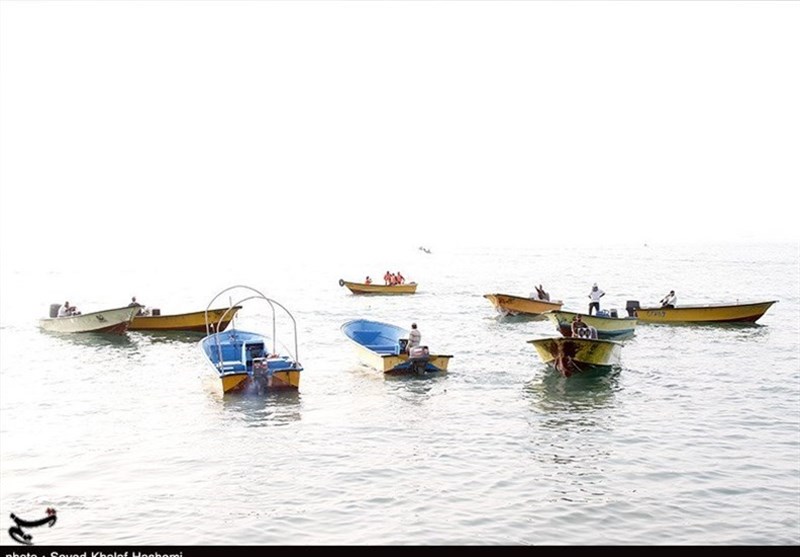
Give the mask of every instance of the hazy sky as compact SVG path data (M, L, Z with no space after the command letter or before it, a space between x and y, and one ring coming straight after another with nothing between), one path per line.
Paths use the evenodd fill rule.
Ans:
M121 247L142 253L221 244L220 232L252 235L254 240L302 246L360 242L419 245L783 240L799 241L796 195L800 177L800 2L356 2L28 1L0 0L0 256L16 265L23 252L45 258L71 252L109 253Z

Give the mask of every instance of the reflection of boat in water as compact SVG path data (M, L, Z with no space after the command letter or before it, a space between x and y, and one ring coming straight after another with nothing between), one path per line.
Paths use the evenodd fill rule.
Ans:
M57 316L59 304L52 304L50 308L50 317L39 320L40 327L44 330L51 332L64 333L97 333L124 334L128 329L129 325L139 307L124 307L60 317Z
M396 325L363 319L357 319L346 322L342 325L341 329L345 336L353 343L361 363L384 373L391 374L413 373L420 374L440 372L446 372L451 355L446 355L430 353L427 346L412 347L409 353L405 348L408 341L406 337L406 330Z
M211 332L217 330L222 320L227 319L227 311L216 323L206 318L206 327L207 335L198 343L202 354L221 379L223 392L240 391L255 391L261 394L270 389L291 388L295 389L299 388L300 374L303 368L297 357L297 338L296 323L291 313L277 301L266 297L259 291L250 287L238 285L225 289L214 297L209 304L208 309L223 294L235 289L244 290L249 294L231 306L228 312L232 311L248 300L259 299L266 302L272 310L271 318L272 334L237 329L235 324L224 331ZM294 336L294 350L281 346L281 351L278 350L276 306L284 311L292 323Z
M524 395L538 410L547 413L545 420L549 425L548 429L556 430L562 427L571 427L577 421L585 422L587 413L594 415L598 409L605 408L613 404L615 393L619 385L620 368L613 368L607 373L579 374L566 379L559 373L547 373L535 376L525 384Z
M253 427L281 426L301 419L301 394L299 390L291 389L269 390L262 396L257 397L227 396L222 396L222 406L226 412L233 412L237 414L242 422Z
M212 323L217 324L219 332L225 330L233 319L236 313L242 307L238 307L211 309L186 313L162 315L158 309L152 309L149 314L135 316L132 322L129 326L129 330L146 331L181 331L206 333L206 313Z
M760 319L777 300L761 302L738 303L726 304L722 303L701 305L684 305L673 307L639 307L638 301L630 300L626 306L629 313L634 313L640 322L651 323L753 323Z
M493 293L484 295L494 306L497 311L502 315L533 315L537 316L546 312L560 309L563 303L559 301L544 300L497 293Z
M625 338L633 335L637 322L637 318L633 317L617 317L610 313L607 315L591 315L560 310L556 311L550 311L543 314L554 324L556 328L564 337L572 337L572 322L576 315L580 315L582 321L587 325L595 329L597 333L597 338L604 339L614 339Z
M551 337L526 341L533 345L542 361L555 369L565 377L570 377L577 374L603 373L610 371L612 367L619 366L622 344L612 340L594 339L575 337Z
M409 294L415 294L417 287L417 283L413 282L408 283L391 285L381 284L370 284L346 281L340 278L339 283L340 286L345 286L354 294L384 294L388 295Z

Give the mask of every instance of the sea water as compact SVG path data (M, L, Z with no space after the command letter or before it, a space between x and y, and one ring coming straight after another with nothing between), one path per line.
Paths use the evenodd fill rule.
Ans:
M17 544L7 534L12 514L33 521L56 509L56 525L27 530L36 545L127 544L567 545L666 544L784 545L800 543L800 257L797 243L754 245L645 245L596 248L487 247L420 250L416 245L392 252L316 258L288 251L245 264L210 258L112 265L3 266L0 296L0 520L5 520L1 544ZM50 334L37 328L52 303L71 302L85 312L126 305L132 296L165 314L202 310L217 293L232 284L247 284L282 302L297 319L299 358L305 367L298 392L249 397L221 394L218 379L199 354L196 335L132 333L119 337ZM624 314L627 300L653 305L674 288L679 304L779 300L755 325L639 325L633 338L624 342L621 367L602 377L564 379L542 364L528 340L557 334L549 320L499 317L484 293L528 295L539 283L568 310L586 312L593 282L606 292L600 306ZM377 319L407 327L415 321L431 351L452 354L449 373L433 378L390 378L360 365L339 326L353 318ZM379 281L388 269L420 284L414 296L353 296L338 280L360 281L368 274ZM237 319L242 328L263 328L269 312L256 302L245 304Z

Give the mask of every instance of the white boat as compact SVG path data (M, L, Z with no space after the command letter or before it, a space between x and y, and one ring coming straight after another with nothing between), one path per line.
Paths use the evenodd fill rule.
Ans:
M140 307L136 306L129 306L62 317L56 317L59 304L52 304L50 313L51 317L40 319L39 323L41 328L46 331L62 333L102 333L121 334L125 333Z

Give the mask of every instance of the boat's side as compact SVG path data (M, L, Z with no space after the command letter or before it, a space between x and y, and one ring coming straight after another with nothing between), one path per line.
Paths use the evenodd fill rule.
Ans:
M542 361L552 366L565 376L593 371L606 371L611 368L619 365L622 345L618 342L610 340L577 338L571 337L553 337L527 341L533 345Z
M757 322L776 301L767 301L744 304L718 304L683 306L671 308L660 307L644 308L638 308L635 313L639 321L650 323L716 323Z
M179 314L163 315L135 316L129 327L130 330L149 331L172 331L205 332L206 328L204 311ZM228 326L241 306L234 306L227 314L224 321L220 322L220 320L229 308L208 310L208 316L209 322L215 324L220 323L219 330L224 331Z
M390 285L372 284L358 283L346 281L340 279L340 285L345 286L354 294L386 294L390 295L403 294L415 294L417 287L417 283L413 282L399 285Z
M42 329L53 332L66 333L101 333L122 334L127 331L130 323L138 309L137 307L127 307L111 309L66 317L41 319L39 323Z
M560 309L562 305L562 301L550 301L527 298L505 294L492 293L484 295L495 307L500 314L520 315L518 314L540 315L546 312Z
M407 353L396 355L384 355L382 358L383 362L382 371L387 374L394 374L417 373L417 369ZM447 372L450 359L452 359L453 355L429 354L424 364L424 373L440 373Z
M554 325L561 334L566 337L572 337L572 321L575 315L580 315L583 322L597 330L597 336L602 339L618 339L627 337L634 334L636 325L638 320L634 317L601 317L565 311L552 311L544 314Z
M377 351L350 339L359 360L363 365L375 369L384 373L401 373L415 371L407 353L401 353L397 346L392 349L386 348L385 350ZM426 372L446 372L452 355L434 354L428 354L425 369Z

